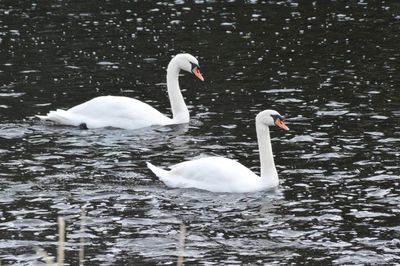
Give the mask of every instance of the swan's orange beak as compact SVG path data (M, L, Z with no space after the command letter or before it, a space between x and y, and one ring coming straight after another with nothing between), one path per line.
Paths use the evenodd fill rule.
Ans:
M275 125L285 130L289 130L289 128L284 124L280 118L277 118L275 121Z
M201 73L199 69L197 68L199 67L193 67L192 69L192 73L199 79L202 81L204 81L204 78Z

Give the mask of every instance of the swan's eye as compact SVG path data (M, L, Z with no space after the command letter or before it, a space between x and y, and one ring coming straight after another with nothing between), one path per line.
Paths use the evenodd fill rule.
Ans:
M197 64L190 62L191 64L191 68L192 70L196 68L199 70L200 70L200 68Z
M274 122L278 119L282 120L283 122L283 117L279 115L271 115L272 118Z

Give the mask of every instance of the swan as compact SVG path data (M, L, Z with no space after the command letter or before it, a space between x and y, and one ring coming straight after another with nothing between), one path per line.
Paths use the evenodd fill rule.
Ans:
M135 129L157 125L162 125L181 124L189 122L189 112L180 90L178 78L181 70L193 73L199 80L205 81L200 71L198 60L193 56L186 53L181 53L172 58L168 65L167 72L167 89L172 111L172 119L164 115L151 106L141 101L132 98L121 96L99 96L65 111L60 109L54 111L50 111L46 116L36 115L43 120L50 120L60 124L78 126L85 129L90 128L112 127L126 129Z
M285 130L290 130L283 122L283 118L277 111L271 110L265 110L256 115L256 128L259 150L261 169L261 177L257 175L237 161L231 159L220 157L207 157L184 162L171 166L169 171L163 169L155 166L147 161L147 167L162 181L169 187L178 188L196 188L206 190L213 192L225 192L238 193L253 192L271 188L278 186L279 182L278 176L274 162L269 130L269 126L277 126Z

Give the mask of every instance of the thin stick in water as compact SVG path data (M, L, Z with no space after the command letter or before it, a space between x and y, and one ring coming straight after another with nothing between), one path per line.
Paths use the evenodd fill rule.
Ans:
M82 207L81 212L81 218L80 235L80 241L79 258L79 265L82 266L83 266L84 260L84 238L86 219L86 211L85 207Z
M57 252L57 264L60 266L64 264L64 252L65 234L65 223L64 218L60 216L59 218L58 216L59 234L59 240Z
M177 266L181 266L183 265L184 257L185 239L186 233L186 226L183 224L181 224L180 227L180 231L179 248L179 254L177 262Z

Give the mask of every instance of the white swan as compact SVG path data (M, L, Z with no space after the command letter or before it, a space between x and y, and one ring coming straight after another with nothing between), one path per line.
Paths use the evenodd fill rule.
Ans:
M141 101L132 98L120 96L100 96L81 104L71 108L66 111L62 110L51 111L45 116L36 116L43 120L51 120L57 123L66 125L79 126L86 128L92 128L111 127L127 129L134 129L157 125L164 125L189 123L189 112L180 90L178 78L181 70L192 72L198 79L205 81L200 71L198 60L193 56L189 54L177 54L169 63L167 70L167 86L172 112L172 119L167 117L151 106Z
M168 186L174 188L178 187L183 188L196 188L216 192L228 192L239 193L259 191L277 186L279 181L274 162L269 131L269 126L275 125L285 130L290 130L283 122L282 116L277 112L273 110L266 110L259 113L256 118L256 127L259 150L261 169L261 178L257 175L237 161L221 157L209 157L197 159L180 163L172 166L170 171L165 170L157 167L148 162L147 163L148 168Z

